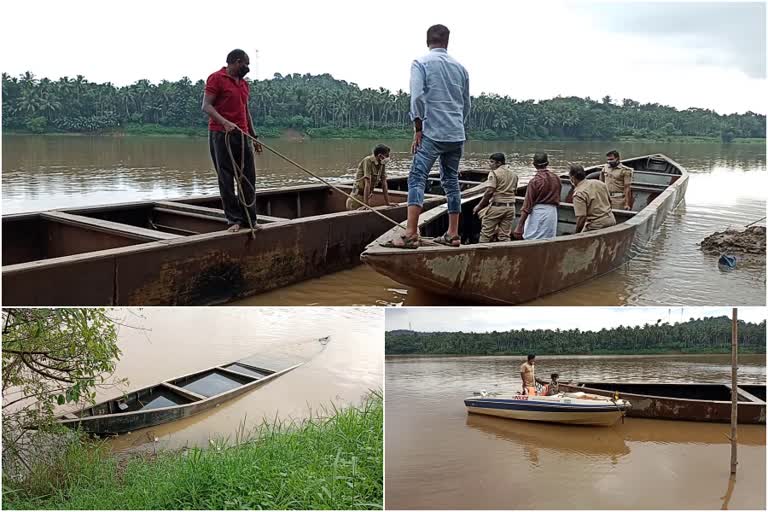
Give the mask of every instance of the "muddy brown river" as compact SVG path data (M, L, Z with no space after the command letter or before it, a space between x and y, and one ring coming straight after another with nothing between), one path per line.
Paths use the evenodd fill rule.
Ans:
M691 172L685 203L674 212L645 251L622 268L585 284L534 301L542 305L765 305L765 262L740 262L736 271L724 272L717 269L717 255L704 255L696 245L709 234L752 222L766 215L765 191L768 185L764 144L712 144L577 142L505 142L469 141L462 164L464 168L482 168L489 153L504 151L510 164L526 179L533 173L527 161L535 150L548 150L554 168L561 171L568 162L601 163L607 149L618 148L627 157L663 151ZM146 199L158 199L219 192L204 138L176 137L104 137L3 135L2 189L3 213ZM347 270L242 300L239 305L451 305L450 299L407 288L363 266ZM358 162L377 141L355 140L270 141L277 149L324 176L341 179L350 178ZM268 187L311 182L311 178L272 155L266 154L258 160L257 186ZM388 141L394 151L390 174L406 174L410 165L409 141Z
M235 440L241 427L251 429L265 419L287 421L307 418L311 414L322 415L334 405L358 404L369 390L381 390L383 383L383 311L374 308L346 309L304 308L149 308L136 313L118 309L114 314L125 326L120 328L118 343L122 353L112 380L128 378L128 385L107 387L98 390L97 401L118 397L123 391L141 388L175 377L257 354L281 352L301 357L316 353L316 338L331 335L330 342L306 364L213 409L185 419L119 436L110 443L115 451L207 445L212 440Z
M512 357L386 357L386 415L385 504L390 509L720 509L726 501L729 509L766 509L766 431L764 425L739 425L739 464L736 482L728 494L730 452L729 425L626 418L626 423L607 428L539 424L467 414L462 399L481 389L502 390L518 386L520 358ZM537 375L559 372L563 379L692 382L723 382L730 379L729 356L540 356L537 360ZM739 378L743 383L766 383L765 356L741 356Z

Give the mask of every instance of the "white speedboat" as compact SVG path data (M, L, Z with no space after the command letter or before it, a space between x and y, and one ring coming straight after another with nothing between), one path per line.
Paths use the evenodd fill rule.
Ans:
M602 396L580 392L562 393L550 396L531 396L519 394L489 394L482 391L478 396L468 397L464 401L469 413L488 415L511 419L569 424L611 426L624 416L626 412L631 406L630 402L622 399L613 399Z

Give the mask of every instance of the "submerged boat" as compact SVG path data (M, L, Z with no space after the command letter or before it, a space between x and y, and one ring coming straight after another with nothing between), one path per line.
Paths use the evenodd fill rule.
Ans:
M550 396L506 395L502 394L496 395L483 394L471 397L464 400L468 413L481 414L519 420L580 425L612 426L631 408L630 402L622 399L613 400L600 396L583 392L573 392L571 393L560 393Z
M567 176L562 176L561 202L558 212L557 236L553 239L486 243L478 243L481 222L471 211L482 199L482 190L472 189L462 199L462 214L460 218L461 247L448 247L429 243L412 250L382 247L384 243L403 233L401 228L394 228L369 245L361 256L361 260L380 273L406 285L470 302L486 304L519 304L559 291L615 270L630 259L647 244L672 211L684 200L689 175L680 165L664 155L657 154L623 160L624 164L634 169L632 192L634 203L632 211L617 210L613 212L617 222L614 227L573 235L576 220L571 200L573 188ZM419 220L420 234L425 238L441 236L448 228L447 206L443 204L423 213ZM525 185L518 188L516 194L517 213L519 217L526 189ZM598 179L600 165L587 169L590 179Z
M560 383L560 388L572 392L580 391L605 396L614 396L617 392L620 397L630 400L633 406L627 415L636 417L677 420L712 422L730 422L731 412L731 386L726 384L628 383L601 382ZM749 424L765 424L766 404L766 385L747 384L738 386L738 422Z
M68 427L81 429L85 432L99 436L120 434L185 418L202 412L249 391L301 366L310 359L287 355L271 354L273 355L254 356L201 370L134 391L129 392L120 397L93 405L78 411L61 415L56 418L59 423ZM325 344L329 340L325 337L320 339L320 344Z
M173 200L146 201L5 215L2 220L2 303L9 306L126 305L206 305L222 303L359 265L359 255L365 246L393 225L369 210L346 211L346 196L326 185L302 185L257 191L258 222L261 228L252 239L249 229L229 234L219 196L191 197ZM373 202L381 213L397 222L406 219L406 193L393 191L390 200L402 202L396 206L384 205L382 192L374 192ZM429 195L424 206L429 209L445 201L444 197ZM349 192L352 186L342 184L339 189Z

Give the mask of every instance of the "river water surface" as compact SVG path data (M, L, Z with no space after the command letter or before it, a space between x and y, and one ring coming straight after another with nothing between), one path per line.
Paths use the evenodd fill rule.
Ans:
M358 404L370 390L381 390L383 383L383 311L373 308L345 309L310 308L151 308L142 310L117 310L113 313L125 326L120 328L118 344L122 353L112 380L128 379L128 384L98 389L97 401L118 397L125 391L142 388L179 376L259 354L285 353L302 357L316 353L317 338L330 335L330 342L306 364L213 409L185 419L119 436L111 442L114 450L206 446L210 440L235 439L242 424L248 431L263 420L301 420L312 414L322 414L334 405Z
M729 425L627 418L625 423L606 428L539 424L467 414L462 400L476 391L518 389L520 358L512 357L386 357L385 434L386 508L396 509L720 509L726 499L728 508L765 509L766 476L765 425L739 425L739 463L736 483L728 497L730 450L728 439ZM675 356L539 356L536 366L538 376L558 371L562 379L688 382L726 382L730 380L730 356ZM744 383L766 383L765 355L740 357L739 380Z
M765 191L768 187L764 144L599 143L595 142L501 142L469 141L462 164L463 168L484 168L488 154L502 150L525 181L533 172L528 162L533 151L548 150L554 170L563 170L568 162L602 163L606 150L616 147L627 157L662 152L676 160L691 173L685 204L674 212L645 252L617 271L574 288L536 300L535 305L765 305L765 263L742 261L735 271L724 273L717 269L717 257L700 253L697 243L712 232L746 224L765 216ZM3 213L148 199L162 199L194 194L217 194L218 190L205 139L188 137L107 137L3 135L2 186ZM408 289L362 265L358 267L246 299L238 305L426 305L451 304L451 300ZM351 140L270 141L277 149L325 177L350 178L359 160L379 141ZM257 186L268 187L311 182L311 178L268 153L258 160ZM394 152L389 174L406 174L410 165L409 141L388 141Z

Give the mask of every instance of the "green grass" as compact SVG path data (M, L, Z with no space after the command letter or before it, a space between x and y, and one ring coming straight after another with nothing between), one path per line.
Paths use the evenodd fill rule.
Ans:
M265 423L248 437L252 440L229 446L222 442L212 443L212 447L204 450L194 449L184 452L163 452L155 456L135 457L123 463L110 455L106 445L85 441L76 442L52 466L36 467L24 482L3 482L3 509L355 509L381 509L383 504L383 406L381 393L373 393L361 406L338 409L333 407L327 419L314 419L298 424Z

